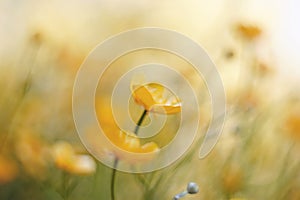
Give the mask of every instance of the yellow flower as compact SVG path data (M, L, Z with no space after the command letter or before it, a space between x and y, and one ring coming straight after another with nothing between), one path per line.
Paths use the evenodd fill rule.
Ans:
M265 75L270 75L274 74L275 70L271 67L273 66L270 66L267 64L263 62L259 62L258 67L258 69L257 69L260 75L264 76Z
M154 152L159 150L159 149L156 143L152 142L147 143L142 145L139 138L133 133L126 133L123 131L119 131L119 133L115 135L113 134L109 134L110 141L123 150L133 153L149 153Z
M287 117L285 121L285 130L290 137L296 141L300 141L300 109L297 110L295 107L294 109Z
M96 131L94 128L90 128L86 133L89 138L91 151L95 152L99 155L104 157L113 155L116 159L130 163L148 162L153 159L156 154L160 149L156 143L152 142L143 143L140 138L133 133L126 133L113 126L108 128L106 124L106 126L102 127L104 135L108 139L111 144L103 142L105 140L101 140L101 138L97 137ZM114 148L110 144L116 146Z
M97 109L98 117L102 129L105 135L114 145L123 150L128 152L135 153L150 153L159 150L158 146L154 142L150 142L145 144L141 144L141 142L139 138L133 133L120 130L119 128L113 119L113 118L110 113L110 111L105 104L102 99L98 99L97 103L98 103ZM90 132L94 132L96 130L92 129L88 131Z
M112 144L124 151L132 153L150 153L154 152L159 151L159 148L157 144L153 142L149 142L144 144L142 144L140 138L139 138L133 133L120 130L116 125L109 123L107 124L103 124L102 128L105 135L109 140Z
M143 106L147 111L156 113L165 114L173 114L177 113L181 111L181 103L179 99L173 94L169 91L167 91L165 87L159 84L155 83L148 83L150 84L140 85L132 85L132 93L133 97L136 102L137 103Z
M228 166L223 170L222 175L222 180L221 178L223 188L225 192L229 194L233 194L240 190L243 186L244 176L244 174L240 166L231 164L232 165Z
M88 155L79 155L74 152L74 150L70 144L65 142L59 142L54 145L53 151L53 155L55 163L57 167L66 171L70 173L81 175L86 175L94 173L96 170L96 164L92 157Z
M240 106L245 109L254 108L258 107L261 103L261 102L260 98L258 94L250 91L247 91L243 93L240 97Z
M49 151L48 146L45 141L41 139L38 135L29 130L23 130L19 135L16 141L15 145L17 157L20 161L26 172L30 175L36 178L41 179L45 178L47 167L49 155Z
M150 142L142 144L141 141L134 133L126 132L120 130L113 133L106 134L109 139L113 144L119 148L119 150L117 149L111 149L110 152L119 160L125 161L131 163L146 162L152 160L155 155L150 153L154 153L159 152L159 148L157 144L153 142ZM128 154L128 152L131 153L139 154L138 158L133 155Z
M15 179L18 173L18 169L16 163L10 159L7 158L2 155L0 155L0 185L3 184L7 183Z
M258 26L252 25L248 25L241 24L237 25L237 30L240 35L246 39L251 40L256 38L261 35L262 31Z

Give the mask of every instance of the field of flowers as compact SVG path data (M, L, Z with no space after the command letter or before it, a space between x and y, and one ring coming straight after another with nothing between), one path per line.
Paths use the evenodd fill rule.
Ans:
M220 16L229 16L232 10L227 8L219 13L216 22L208 19L211 26L188 21L189 25L185 25L185 17L176 17L173 21L169 16L180 16L168 10L174 8L164 3L162 8L158 2L149 7L144 3L123 3L118 1L95 3L89 2L85 4L79 1L65 3L18 3L0 1L1 16L0 23L1 34L0 75L0 200L37 199L55 200L132 199L170 199L184 190L189 182L196 182L200 188L198 194L189 194L182 199L229 200L250 200L259 199L300 200L300 99L299 86L282 81L278 68L281 64L267 47L271 46L268 37L270 33L266 24L241 18L237 16L224 19ZM187 67L187 63L173 55L152 50L138 51L121 58L112 63L112 70L153 60L176 66L186 75L190 77L194 88L199 94L200 129L198 136L189 150L179 159L171 165L153 172L132 174L115 170L99 162L83 145L77 133L72 113L72 94L75 77L82 63L92 48L110 36L129 29L146 26L157 26L164 28L164 22L167 28L186 34L204 46L217 67L222 78L226 95L226 118L221 137L212 152L203 159L199 159L199 148L212 117L210 97L203 80ZM180 98L163 86L155 83L141 86L132 84L132 98L129 103L130 114L137 125L132 132L122 132L115 124L110 106L110 96L105 94L121 71L107 71L107 78L103 79L96 95L96 110L98 119L107 137L114 144L124 150L137 153L158 152L175 137L181 110ZM150 140L138 138L139 128L151 122L150 116L159 118L160 114L166 115L166 122L161 132ZM161 22L154 23L154 14L156 9L161 11ZM123 155L114 152L115 164L124 159ZM151 162L151 156L141 161L127 159L131 162ZM139 75L136 79L147 79L147 74ZM177 9L182 5L176 1Z

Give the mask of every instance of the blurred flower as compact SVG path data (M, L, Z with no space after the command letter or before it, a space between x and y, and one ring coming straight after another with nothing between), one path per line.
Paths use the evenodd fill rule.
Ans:
M158 151L159 149L156 143L152 142L147 143L143 145L141 145L140 140L134 133L126 132L120 130L118 134L109 136L111 142L112 142L117 146L123 150L134 153L149 153Z
M226 166L222 174L222 184L224 191L228 194L233 194L241 189L243 184L243 173L242 169L238 166L234 165L229 165L231 166Z
M132 153L149 153L154 152L159 150L159 149L156 143L152 142L141 144L140 140L135 134L128 131L121 131L115 122L110 109L109 106L105 106L105 102L101 98L97 99L97 116L100 123L103 131L107 138L115 145L121 149ZM94 132L96 130L92 129L88 131L90 132Z
M121 130L115 122L115 121L110 108L105 101L106 99L102 97L97 99L96 103L97 115L98 119L104 134L112 144L116 146L120 150L114 149L110 149L103 147L105 150L105 154L112 154L119 159L126 160L132 162L138 161L129 159L131 158L126 157L124 151L131 153L138 153L146 156L141 156L143 161L148 160L153 156L149 155L144 155L146 154L156 152L160 150L157 144L153 142L143 143L140 138L137 137L134 133L127 131ZM93 126L87 130L87 134L91 138L90 140L96 148L101 145L103 145L99 139L94 137L96 130Z
M250 40L252 40L256 38L261 35L262 31L259 27L254 25L250 25L238 24L237 27L237 32L244 38Z
M70 47L66 46L63 46L59 52L58 51L57 63L73 75L75 75L77 72L84 59L84 55L83 55L79 52L74 52Z
M287 195L286 199L295 200L299 200L300 198L300 185L296 186L292 186L292 187L288 193L288 197Z
M132 92L135 102L143 106L147 111L156 113L165 114L173 114L177 113L181 111L181 103L179 99L173 94L171 94L170 90L169 92L165 92L167 91L165 87L159 84L155 83L148 83L150 84L140 85L132 85Z
M21 133L17 140L15 148L16 148L17 157L18 157L24 167L25 170L32 176L38 178L44 178L46 168L47 168L49 153L48 145L37 136L30 132L25 131Z
M54 145L53 150L53 156L55 163L57 167L70 173L81 175L86 175L94 173L96 170L96 164L92 157L88 155L79 155L75 153L73 148L69 143L65 142L59 142Z
M249 110L254 109L261 105L262 103L261 98L257 92L254 92L250 90L246 91L244 91L240 96L238 103L239 106L243 109Z
M295 110L291 110L291 111L288 115L285 121L284 127L285 125L285 130L290 137L296 141L300 141L300 109L293 109Z
M257 69L260 75L264 76L265 75L269 75L273 73L274 73L274 69L270 66L265 63L261 62L258 64L258 68Z
M39 45L43 42L44 38L43 33L39 31L34 32L31 36L30 39L34 44Z
M0 185L3 184L7 183L15 179L16 178L18 173L18 169L16 163L10 159L7 158L2 155L0 155Z

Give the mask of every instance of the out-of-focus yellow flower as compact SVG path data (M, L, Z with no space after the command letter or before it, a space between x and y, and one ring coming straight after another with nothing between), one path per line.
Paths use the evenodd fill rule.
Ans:
M105 132L105 134L112 144L116 146L118 148L106 149L107 153L112 154L119 160L125 161L130 163L147 162L151 160L152 160L155 155L160 150L158 146L155 142L152 142L142 143L140 138L138 138L135 134L130 132L126 132L119 130L117 130L116 128L114 132ZM131 153L138 154L140 155L136 158L133 154L131 155L127 153Z
M7 158L2 155L0 155L0 185L3 184L7 183L13 180L17 177L18 171L18 170L17 166L15 162Z
M174 95L170 92L167 92L166 88L163 86L159 84L155 83L148 83L150 84L140 85L132 85L132 92L135 102L143 106L147 111L156 113L165 114L173 114L177 113L181 111L181 103L179 99Z
M269 65L263 62L260 62L258 65L258 69L257 69L259 73L259 75L263 75L262 76L274 74L275 71L274 68L273 68Z
M291 111L291 112L287 117L285 121L285 130L290 137L296 141L300 141L300 109L296 110Z
M149 153L158 151L159 149L156 143L152 142L147 143L143 145L141 145L140 140L134 133L128 133L130 132L125 133L124 131L119 131L119 133L115 134L107 134L108 138L109 136L110 141L123 150L133 153Z
M261 96L260 98L259 94L252 91L247 91L242 94L241 94L238 104L239 102L239 107L240 105L242 109L251 109L259 107L262 103Z
M251 40L256 38L261 35L262 31L259 27L254 25L250 25L238 24L237 26L237 30L240 35L246 39Z
M66 171L70 173L81 175L86 175L94 173L96 170L96 164L92 157L88 155L79 155L75 153L73 148L69 143L63 142L59 142L54 145L53 150L53 156L55 163L57 167Z
M299 183L289 183L291 184L290 188L291 187L289 191L289 193L286 197L286 199L293 200L299 200L300 198L300 196Z
M75 75L77 72L84 59L85 56L79 53L77 53L73 51L69 48L67 47L63 47L58 53L58 60L57 60L60 65L62 65L64 70L66 69L67 70L72 74L70 75Z
M107 152L114 154L117 158L122 160L133 161L129 158L124 157L125 154L122 150L130 153L136 153L145 154L149 153L158 152L159 148L157 144L153 142L143 143L140 138L139 138L133 133L125 131L120 130L115 122L110 109L106 102L104 98L99 98L96 103L97 115L100 124L104 134L109 140L111 143L117 147L122 151L118 151L113 149L106 149ZM91 128L90 130L87 130L87 134L91 136L95 134L95 129ZM95 147L100 145L100 141L95 142ZM149 160L150 155L146 155L144 160ZM93 140L95 139L91 139L91 141Z
M225 168L222 175L222 185L225 192L229 194L233 194L241 189L243 185L243 182L244 174L242 170L239 166L234 165L230 165Z
M49 152L48 145L40 138L36 135L30 131L23 131L17 139L15 149L16 147L16 153L19 160L21 161L22 165L27 172L32 176L36 178L42 179L46 176L45 175L46 170L49 159Z
M45 39L43 33L39 31L35 32L30 38L30 40L33 44L37 45L40 45L43 41Z

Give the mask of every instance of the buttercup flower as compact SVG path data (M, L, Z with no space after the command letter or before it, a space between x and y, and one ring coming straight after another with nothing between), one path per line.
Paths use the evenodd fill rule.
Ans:
M142 145L139 138L133 133L121 131L120 129L119 133L115 134L107 134L108 138L109 136L110 141L123 150L134 153L149 153L158 151L159 149L156 143L152 142L146 143Z
M49 155L50 155L47 143L41 138L37 135L33 133L29 130L24 130L26 131L21 132L15 145L17 157L20 161L26 172L30 175L36 178L41 179L45 178L46 173L47 169Z
M246 39L251 40L256 38L261 35L262 31L258 26L252 25L248 25L241 24L237 25L237 30L240 35Z
M95 129L91 129L87 131L87 135L91 138L88 140L90 140L94 150L98 151L100 145L102 150L101 150L100 154L103 154L103 156L112 155L119 160L121 160L130 163L142 162L146 162L152 159L154 155L153 153L159 152L159 147L155 142L151 142L143 143L140 138L133 133L127 132L121 130L116 127L111 127L111 128L103 130L104 134L107 138L115 147L107 146L107 144L100 141L99 138L95 137ZM139 158L131 156L127 153L131 153L140 154Z
M234 165L230 166L227 166L224 170L222 176L222 180L221 178L223 188L226 193L231 194L232 194L238 191L243 187L244 175L244 174L240 166Z
M10 159L2 155L0 155L0 185L3 184L7 183L15 179L18 173L18 169L16 163Z
M157 144L153 142L143 143L142 143L140 138L138 138L135 134L128 131L124 131L119 129L119 128L113 119L107 106L103 106L105 105L103 99L99 99L98 98L97 103L98 106L96 106L98 115L98 119L101 125L102 130L105 135L110 141L114 145L122 150L132 153L150 153L154 152L159 151L159 148ZM121 154L117 152L112 152L117 155L115 156L118 157L123 157L123 154ZM93 135L95 131L92 127L92 129L87 131ZM110 151L112 150L107 150Z
M285 121L284 128L285 128L284 132L285 130L289 136L296 141L300 141L300 109L298 108L299 109L294 108L294 109L287 117Z
M180 100L163 86L159 84L155 83L147 83L149 84L141 85L133 85L131 86L132 92L133 97L136 102L137 103L143 106L148 112L152 112L162 114L173 114L177 113L181 111L181 104Z
M53 155L55 163L57 167L73 174L86 175L94 173L96 170L96 164L92 157L88 155L79 155L74 152L74 150L70 144L65 142L59 142L54 145L53 151Z

